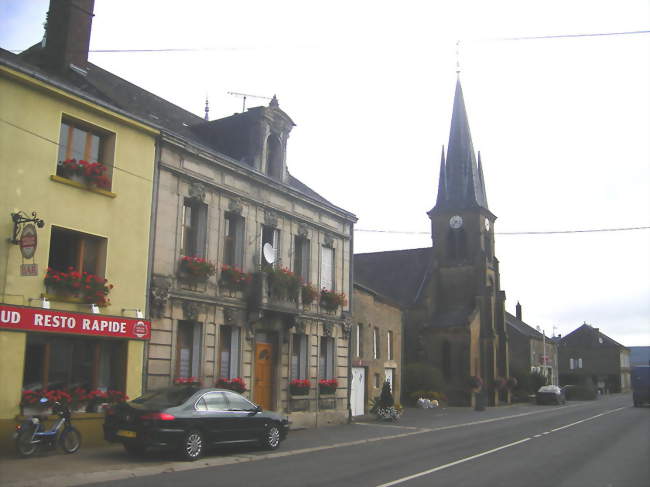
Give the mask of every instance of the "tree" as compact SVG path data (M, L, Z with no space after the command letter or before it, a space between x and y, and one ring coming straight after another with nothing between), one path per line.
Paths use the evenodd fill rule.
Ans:
M387 379L383 384L381 394L379 400L379 408L385 408L392 407L394 404L394 399L392 395L390 382Z

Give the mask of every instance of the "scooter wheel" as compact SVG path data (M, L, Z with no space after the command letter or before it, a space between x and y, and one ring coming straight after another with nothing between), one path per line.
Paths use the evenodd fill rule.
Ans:
M39 443L33 443L32 440L33 436L33 432L29 430L23 430L18 433L18 437L16 438L15 443L16 449L19 455L23 457L28 457L32 455L37 451L39 447Z
M60 443L62 450L66 453L70 454L74 453L78 451L81 445L81 434L76 428L72 427L63 431L60 438Z

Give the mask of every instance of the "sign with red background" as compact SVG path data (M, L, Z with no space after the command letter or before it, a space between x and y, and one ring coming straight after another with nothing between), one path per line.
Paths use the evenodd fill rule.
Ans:
M150 339L151 333L150 321L138 319L92 314L84 314L38 308L0 305L0 329L9 329L23 331L31 331L70 334L98 336L146 340Z

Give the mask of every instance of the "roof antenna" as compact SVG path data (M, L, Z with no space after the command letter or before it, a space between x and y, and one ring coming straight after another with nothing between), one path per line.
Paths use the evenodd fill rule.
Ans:
M209 121L209 105L208 96L206 92L205 107L205 114L204 119L207 121Z
M457 40L456 45L456 72L458 77L459 77L460 71L460 45L461 41L459 40Z

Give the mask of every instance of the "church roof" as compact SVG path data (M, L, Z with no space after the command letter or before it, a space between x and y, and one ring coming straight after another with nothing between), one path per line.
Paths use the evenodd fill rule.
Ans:
M431 248L421 248L404 250L354 254L354 282L374 290L394 300L402 306L411 306L416 300L424 283L428 277L431 265Z
M480 207L487 210L488 206L480 156L478 165L475 154L460 80L458 78L455 92L449 140L446 159L443 153L441 162L439 188L435 208L450 208L459 209Z

